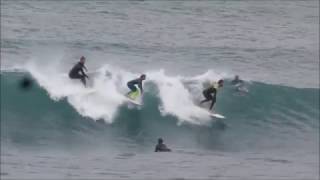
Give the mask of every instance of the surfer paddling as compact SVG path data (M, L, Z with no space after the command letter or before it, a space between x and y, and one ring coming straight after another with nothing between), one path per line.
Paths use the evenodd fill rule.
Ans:
M206 98L200 102L200 105L204 103L205 102L211 101L211 104L209 109L212 110L213 107L216 101L216 97L218 89L221 87L223 87L224 81L222 79L217 82L219 83L213 83L213 85L212 85L208 88L203 91L203 96Z
M84 78L89 78L84 71L84 68L87 72L87 69L84 64L85 64L85 58L83 55L80 59L80 61L75 65L73 67L70 71L69 73L69 77L72 79L80 79L82 83L83 83L85 87L86 85L86 79Z

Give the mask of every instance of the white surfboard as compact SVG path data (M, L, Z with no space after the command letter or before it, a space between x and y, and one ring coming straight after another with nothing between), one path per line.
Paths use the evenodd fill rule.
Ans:
M128 102L132 103L132 104L141 106L142 104L140 101L134 100L130 98L127 97Z
M220 114L209 111L207 108L201 105L198 107L200 107L206 110L211 117L213 117L221 119L225 119L225 116L224 116Z
M225 116L224 116L220 114L214 113L209 113L211 117L220 118L221 119L225 119Z

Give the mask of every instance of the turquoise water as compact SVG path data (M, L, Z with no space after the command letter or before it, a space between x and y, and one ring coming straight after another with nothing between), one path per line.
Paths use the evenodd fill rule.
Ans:
M318 1L97 1L1 1L1 178L17 178L48 179L57 178L148 179L152 178L171 179L181 178L230 179L319 179L319 28ZM197 106L202 99L202 91L208 83L222 78L226 80L225 86L219 91L215 111L225 116L224 120L211 118L205 109ZM129 103L124 95L129 91L126 82L139 76L142 72L148 76L144 84L145 93L142 99L143 106L135 106ZM80 82L67 79L67 72L82 55L86 56L90 77L87 90ZM244 80L248 93L240 94L230 82L237 73ZM160 136L171 149L173 153L154 153L154 145ZM21 89L20 83L25 76L32 80L31 89Z

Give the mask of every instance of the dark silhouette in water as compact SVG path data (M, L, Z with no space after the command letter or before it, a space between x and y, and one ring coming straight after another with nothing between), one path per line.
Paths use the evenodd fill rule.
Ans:
M250 91L245 87L245 84L243 80L242 81L238 75L236 75L234 79L231 82L231 84L235 87L237 88L235 89L239 94L240 95L244 95Z
M243 84L244 82L244 81L240 79L239 75L236 75L235 77L231 82L232 85Z
M161 138L159 138L158 141L158 143L155 148L155 152L169 152L172 150L170 149L163 143L163 139Z
M29 90L33 85L33 83L31 79L27 77L23 77L20 81L19 83L19 87L23 90Z

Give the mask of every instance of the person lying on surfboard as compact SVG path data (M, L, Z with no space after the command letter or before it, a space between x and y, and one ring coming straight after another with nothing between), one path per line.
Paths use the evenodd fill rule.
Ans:
M89 78L85 73L83 69L85 69L87 72L87 69L84 64L85 64L85 58L83 55L80 59L80 61L75 65L73 67L70 71L69 73L69 77L72 79L80 79L82 83L83 83L85 87L86 85L86 79L84 78Z
M217 82L219 83L213 83L213 85L212 85L208 88L203 91L203 96L206 98L200 102L200 105L204 103L205 102L211 101L211 104L209 109L212 110L213 107L216 101L216 97L218 89L218 88L223 87L223 85L224 81L222 79Z
M133 99L137 97L139 94L137 93L139 93L136 87L137 84L141 92L142 95L143 92L142 81L146 79L146 75L144 74L142 74L139 78L129 81L127 84L128 87L131 91L127 93L127 96Z

